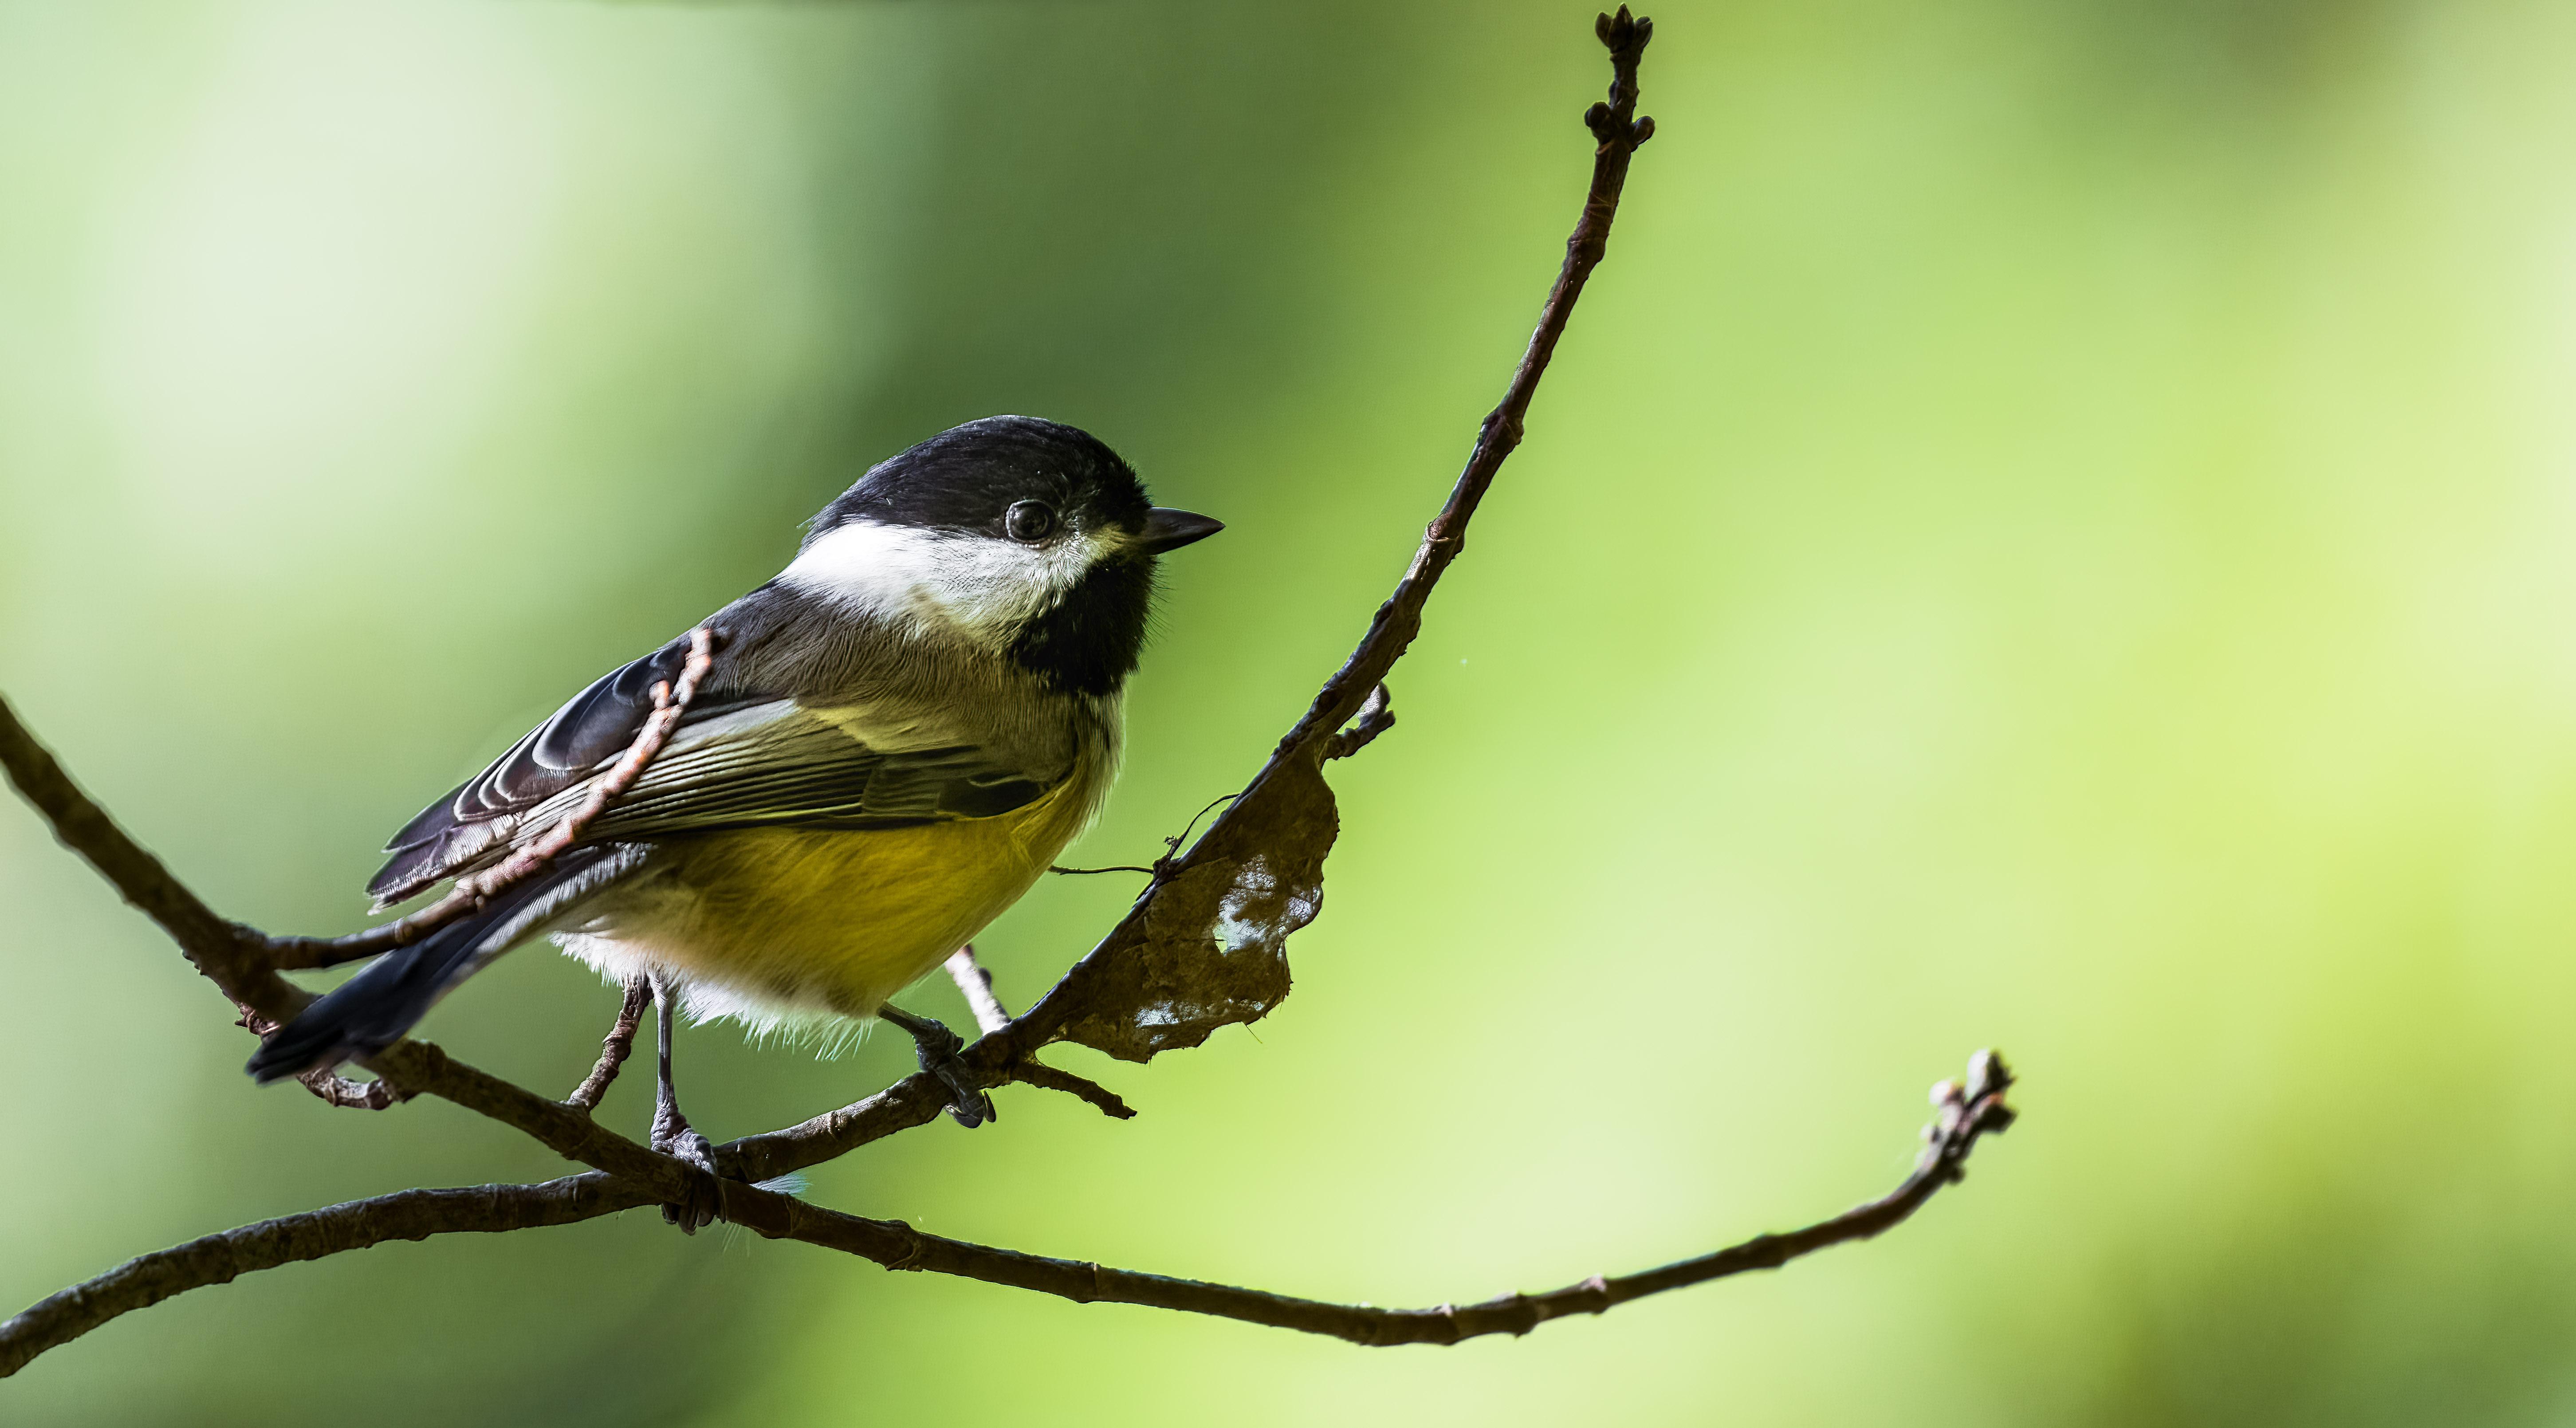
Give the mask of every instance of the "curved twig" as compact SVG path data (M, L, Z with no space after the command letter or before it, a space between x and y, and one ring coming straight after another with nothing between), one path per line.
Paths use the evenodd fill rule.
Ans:
M592 1070L575 1090L565 1098L564 1105L583 1111L595 1110L631 1053L644 1011L652 1005L650 982L639 979L625 985L620 1009Z
M1972 1059L1968 1084L1944 1082L1933 1088L1937 1114L1915 1168L1894 1191L1831 1218L1784 1234L1765 1234L1705 1255L1629 1275L1596 1276L1538 1296L1518 1293L1474 1304L1400 1310L1313 1300L1026 1254L925 1234L899 1222L865 1220L794 1201L786 1236L856 1254L892 1268L936 1272L1037 1291L1080 1302L1115 1302L1194 1313L1335 1337L1369 1347L1417 1343L1449 1344L1496 1333L1524 1334L1545 1321L1578 1313L1598 1314L1636 1299L1758 1270L1772 1269L1831 1246L1874 1237L1907 1219L1943 1188L1964 1178L1965 1162L1981 1135L2004 1131L2016 1117L2003 1098L2013 1081L2000 1056L1988 1050Z
M1040 1061L1032 1056L1012 1065L1011 1081L1074 1096L1114 1119L1132 1119L1137 1114L1123 1099L1096 1082Z
M1607 102L1593 105L1584 119L1597 144L1587 197L1532 336L1498 405L1489 413L1448 499L1429 525L1411 563L1353 651L1324 685L1245 789L1189 850L1157 861L1153 883L1120 923L1012 1026L969 1049L988 1068L999 1068L1058 1038L1120 977L1119 959L1144 938L1154 893L1198 867L1211 850L1223 847L1237 820L1265 817L1264 792L1301 765L1317 766L1336 752L1355 752L1379 731L1361 716L1421 629L1423 612L1440 577L1463 550L1467 526L1504 462L1521 440L1527 411L1591 273L1603 258L1634 151L1654 134L1653 120L1636 116L1639 63L1653 33L1652 20L1633 16L1625 4L1597 19L1596 35L1609 50L1614 74Z
M177 944L185 957L239 1007L282 1024L312 998L277 975L265 958L266 936L220 918L86 795L20 721L5 700L0 700L0 764L22 796L43 815L60 843L86 860L128 902L153 920Z
M2013 1079L1999 1056L1985 1051L1972 1060L1966 1085L1946 1081L1933 1089L1937 1115L1914 1170L1889 1194L1794 1232L1761 1235L1703 1256L1624 1276L1595 1276L1554 1291L1424 1309L1393 1309L1306 1299L1041 1256L928 1234L905 1223L850 1216L756 1187L740 1187L728 1206L759 1233L846 1251L890 1268L941 1273L1041 1292L1076 1301L1136 1304L1332 1336L1365 1346L1446 1343L1497 1333L1523 1334L1552 1318L1602 1311L1650 1295L1781 1265L1831 1246L1872 1237L1909 1218L1945 1186L1958 1181L1980 1136L2004 1131L2015 1117L2004 1099ZM118 1316L247 1273L400 1239L458 1232L497 1232L576 1222L651 1203L651 1197L600 1172L537 1184L409 1191L249 1225L142 1257L50 1297L0 1325L0 1376Z

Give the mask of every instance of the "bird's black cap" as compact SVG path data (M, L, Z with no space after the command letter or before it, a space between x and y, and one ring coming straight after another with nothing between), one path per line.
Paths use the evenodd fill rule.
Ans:
M1116 691L1136 665L1148 623L1156 556L1217 533L1222 523L1195 513L1151 506L1135 470L1102 442L1078 428L1025 416L998 416L951 428L872 468L812 521L807 545L852 522L911 528L955 537L982 537L1044 546L1066 536L1118 535L1086 546L1095 553L1076 581L1009 634L1007 656L1059 692L1105 695Z
M1042 501L1085 530L1114 526L1136 534L1145 531L1153 511L1136 472L1103 442L1076 427L1025 416L995 416L948 429L875 466L814 518L808 540L853 520L1003 537L1008 509L1022 500Z

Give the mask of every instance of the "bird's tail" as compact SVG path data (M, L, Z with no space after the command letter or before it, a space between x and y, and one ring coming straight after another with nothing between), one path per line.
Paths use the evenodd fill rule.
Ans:
M374 1054L401 1038L441 997L485 965L642 861L640 848L604 845L573 849L557 857L546 872L501 892L482 908L411 945L388 952L356 976L311 1004L264 1042L245 1068L261 1085Z

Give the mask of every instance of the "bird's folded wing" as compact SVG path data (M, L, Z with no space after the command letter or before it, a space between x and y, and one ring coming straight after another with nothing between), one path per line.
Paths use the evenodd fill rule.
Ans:
M1044 793L1045 784L969 745L924 741L910 730L888 731L873 739L812 710L783 701L739 710L656 758L639 782L588 826L587 840L598 841L778 824L840 828L895 827L951 819L994 816L1024 805ZM531 812L525 824L533 833L572 811L588 792L586 785L567 789Z
M964 745L898 723L881 729L850 718L851 710L829 717L775 696L718 692L693 703L670 742L632 789L589 826L585 842L771 824L858 828L1000 814L1037 798L1045 783ZM540 835L574 809L630 746L652 709L652 686L677 675L687 645L678 641L595 682L470 781L414 818L387 846L392 856L367 886L380 908L412 896L437 882L494 863L517 843Z

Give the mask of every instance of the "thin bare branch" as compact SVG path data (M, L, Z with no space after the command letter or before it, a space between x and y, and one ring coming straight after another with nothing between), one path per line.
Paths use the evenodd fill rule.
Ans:
M1011 1073L1014 1081L1075 1096L1114 1119L1132 1119L1137 1114L1122 1098L1093 1081L1039 1061L1032 1056L1014 1064Z
M926 1125L939 1118L949 1106L951 1092L937 1077L916 1070L880 1092L788 1127L743 1138L718 1146L718 1160L748 1181L768 1180L822 1164L894 1134ZM1007 1077L988 1080L987 1084L1000 1085Z
M1111 1302L1174 1310L1336 1337L1367 1346L1453 1342L1494 1333L1522 1334L1553 1318L1601 1311L1650 1295L1781 1265L1831 1246L1872 1237L1909 1218L1945 1186L1964 1178L1966 1161L1982 1134L2003 1132L2015 1117L2004 1099L2013 1079L1999 1055L1983 1051L1971 1061L1967 1083L1944 1082L1934 1088L1936 1117L1914 1170L1889 1194L1797 1231L1762 1235L1711 1253L1631 1275L1590 1278L1541 1295L1515 1294L1475 1304L1401 1310L1306 1299L1041 1256L932 1235L901 1222L852 1217L754 1186L726 1186L729 1217L770 1238L790 1238L854 1254L893 1269L934 1272L1041 1292L1082 1303ZM125 1312L245 1273L385 1242L451 1232L495 1232L575 1222L650 1203L649 1196L595 1172L539 1184L410 1191L250 1225L145 1256L47 1299L0 1325L0 1376Z
M639 980L625 984L620 1012L603 1042L601 1053L588 1077L565 1099L564 1105L583 1111L595 1110L630 1055L643 1013L653 1003L650 982Z
M1614 74L1607 102L1593 105L1584 120L1597 144L1590 184L1558 275L1543 304L1540 320L1499 404L1489 414L1447 501L1431 522L1411 564L1346 661L1327 681L1251 782L1189 851L1157 861L1153 884L1115 928L1006 1031L986 1038L969 1052L997 1069L1068 1033L1078 1022L1097 1022L1101 1003L1140 993L1152 980L1139 965L1141 949L1151 941L1157 894L1204 866L1220 878L1242 859L1238 842L1258 842L1257 832L1296 826L1300 799L1319 780L1316 773L1421 631L1423 611L1438 580L1464 548L1466 528L1505 460L1521 441L1526 414L1592 270L1602 261L1634 151L1653 135L1653 120L1636 116L1639 65L1653 26L1624 6L1598 20L1595 33L1609 51ZM1356 751L1366 738L1342 741L1343 752Z
M456 1060L432 1043L405 1040L370 1058L367 1066L408 1094L431 1094L519 1129L565 1157L609 1172L649 1193L660 1203L678 1203L704 1192L705 1170L657 1152L599 1125L587 1112L541 1096Z
M1705 1255L1630 1275L1592 1278L1540 1295L1515 1294L1474 1304L1403 1310L1319 1301L1032 1255L924 1234L900 1222L872 1221L792 1201L785 1236L859 1255L894 1269L930 1271L1033 1290L1084 1303L1115 1302L1201 1314L1340 1338L1370 1347L1417 1343L1449 1344L1496 1333L1524 1334L1543 1322L1578 1313L1597 1313L1651 1295L1781 1265L1832 1246L1873 1237L1909 1218L1945 1186L1963 1179L1967 1158L1982 1134L2003 1132L2015 1117L2003 1099L2012 1080L2000 1057L1989 1050L1972 1059L1968 1084L1944 1082L1934 1088L1937 1115L1915 1168L1891 1193L1828 1219L1785 1234L1765 1234ZM779 1232L755 1223L765 1236Z
M312 998L277 975L265 958L266 937L220 918L88 797L20 721L4 700L0 700L0 763L21 795L44 816L60 842L90 863L131 904L156 922L196 968L240 1007L279 1023L289 1019Z
M98 1277L58 1292L0 1324L0 1378L13 1374L37 1356L133 1310L143 1309L187 1290L227 1283L239 1275L364 1248L391 1240L418 1240L441 1233L510 1231L579 1221L652 1202L603 1173L590 1173L537 1184L410 1190L251 1224L138 1257Z

